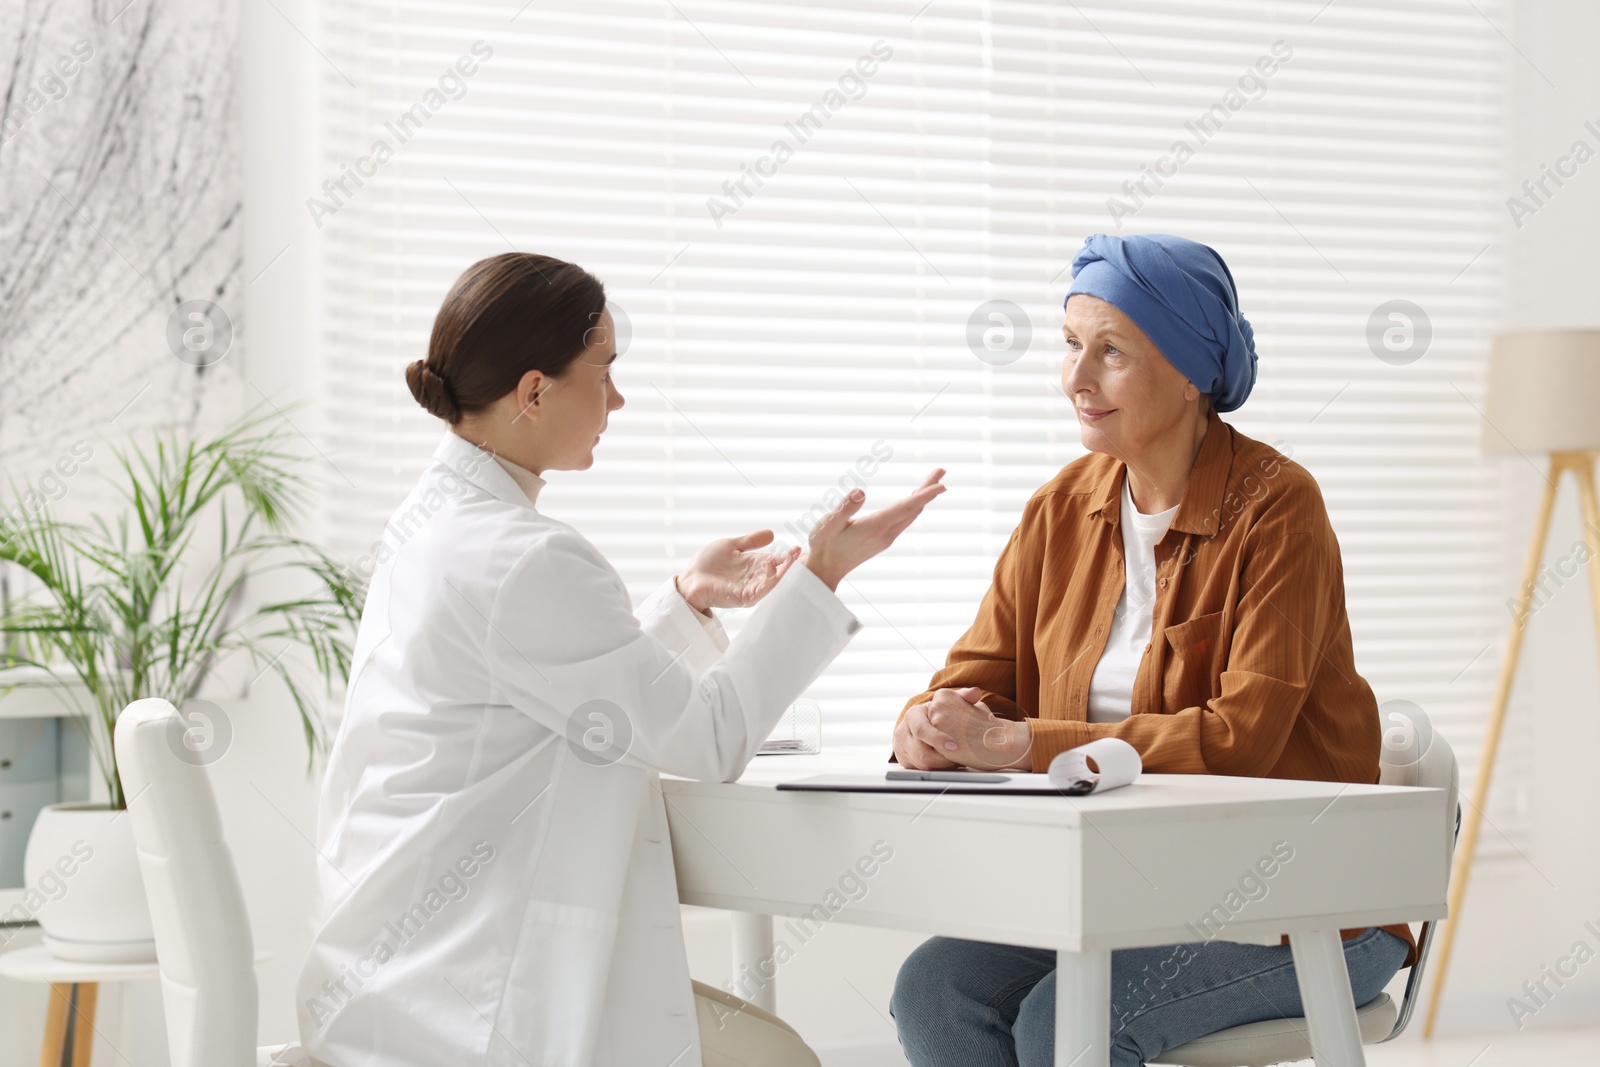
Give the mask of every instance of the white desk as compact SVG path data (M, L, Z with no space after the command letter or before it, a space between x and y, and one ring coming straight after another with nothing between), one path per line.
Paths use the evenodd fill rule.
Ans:
M886 770L884 758L826 755L757 757L737 784L662 778L682 902L755 915L735 922L735 983L745 967L773 972L772 916L800 916L821 905L816 920L878 926L1058 950L1056 1060L1058 1067L1107 1067L1110 1035L1110 949L1203 940L1199 922L1215 906L1223 907L1225 940L1276 944L1279 934L1289 933L1313 1045L1321 1067L1357 1067L1364 1062L1338 929L1442 918L1447 884L1443 802L1436 789L1184 775L1145 775L1132 786L1089 797L1015 797L777 791L775 782L824 772ZM833 913L827 895L880 840L893 854L865 879L866 893ZM1268 891L1233 911L1226 898L1280 841L1294 852L1264 883Z

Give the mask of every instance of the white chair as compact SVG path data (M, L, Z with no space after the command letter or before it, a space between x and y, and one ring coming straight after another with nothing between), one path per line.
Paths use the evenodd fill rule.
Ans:
M143 699L130 704L117 720L114 743L154 929L172 1067L312 1067L297 1044L256 1048L258 1002L252 939L240 884L222 829L215 798L204 768L179 757L169 738L177 709L164 699Z
M1302 1017L1265 1020L1219 1030L1158 1054L1149 1063L1185 1067L1259 1067L1312 1058L1307 1020ZM1458 765L1452 749L1441 736L1431 735L1420 758L1402 764L1380 763L1380 784L1439 788L1443 793L1443 829L1446 841L1446 872L1448 876L1460 822ZM1410 970L1401 1006L1397 1008L1385 992L1355 1010L1363 1044L1375 1044L1394 1039L1404 1030L1416 1006L1436 922L1424 922L1417 937L1417 958Z

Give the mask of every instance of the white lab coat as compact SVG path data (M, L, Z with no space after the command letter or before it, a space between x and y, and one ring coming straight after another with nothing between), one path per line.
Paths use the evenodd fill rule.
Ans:
M796 564L752 612L732 646L665 582L634 614L623 580L595 547L571 526L542 514L508 471L471 443L446 430L434 459L385 531L357 637L345 711L330 756L316 830L321 894L312 946L296 989L301 1040L310 1056L332 1067L701 1067L700 1051L659 772L710 780L735 780L789 705L844 647L861 624L815 574ZM612 760L631 729L626 756Z

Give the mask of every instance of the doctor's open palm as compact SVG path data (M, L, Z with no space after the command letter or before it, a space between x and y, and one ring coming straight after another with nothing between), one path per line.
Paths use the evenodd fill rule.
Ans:
M803 554L798 545L782 552L760 553L753 551L771 543L774 535L770 529L713 541L700 550L677 580L679 591L690 605L703 612L710 607L742 607L756 603L770 591L794 563L806 566L833 591L841 579L859 565L888 548L932 499L947 489L940 481L946 472L942 468L934 470L919 487L905 497L877 511L855 518L865 502L864 490L852 490L837 507L818 522L809 535L809 547Z

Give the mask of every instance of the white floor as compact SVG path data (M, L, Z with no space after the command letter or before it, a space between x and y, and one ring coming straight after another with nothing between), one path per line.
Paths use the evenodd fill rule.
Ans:
M1392 1044L1369 1047L1366 1054L1369 1067L1535 1067L1589 1067L1600 1062L1600 1022L1566 1027L1547 1026L1463 1036L1439 1037L1426 1041L1404 1037Z
M1508 1031L1463 1036L1439 1037L1425 1041L1409 1034L1393 1043L1367 1047L1367 1067L1593 1067L1600 1062L1600 1022L1568 1027L1543 1026L1516 1032ZM876 1048L832 1049L817 1049L823 1067L906 1067L906 1062L897 1048L883 1047Z

